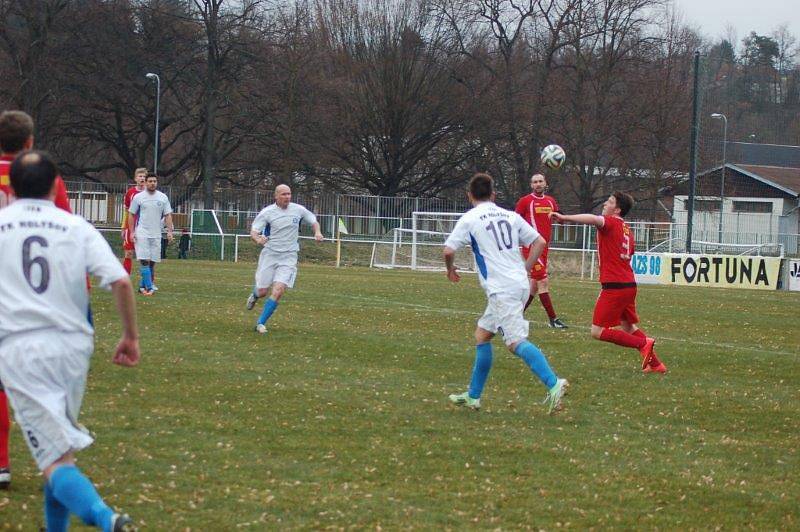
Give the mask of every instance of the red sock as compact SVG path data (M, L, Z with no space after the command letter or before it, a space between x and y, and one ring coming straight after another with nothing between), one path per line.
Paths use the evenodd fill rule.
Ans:
M123 261L123 266L127 273L130 275L132 270L132 260L133 259L125 257Z
M0 390L0 468L9 468L9 443L10 423L8 405L6 395L4 391Z
M540 301L548 316L552 320L556 318L556 314L553 308L549 293L540 293L539 296Z
M645 345L645 338L616 329L604 328L601 333L600 340L626 347L639 349Z
M661 363L654 350L649 366L653 367L657 366ZM632 335L643 338L647 339L646 335L641 328L638 328Z

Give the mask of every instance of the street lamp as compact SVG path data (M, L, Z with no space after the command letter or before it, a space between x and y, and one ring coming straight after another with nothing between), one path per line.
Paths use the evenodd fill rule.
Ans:
M721 173L720 209L719 219L718 240L721 245L722 243L723 222L724 202L725 180L726 152L727 138L727 119L725 115L720 113L711 113L711 118L723 120L723 146L722 157L723 161Z
M160 138L159 126L160 104L160 77L154 73L146 73L146 79L155 79L156 83L156 103L155 126L154 154L153 173L157 175L159 142Z

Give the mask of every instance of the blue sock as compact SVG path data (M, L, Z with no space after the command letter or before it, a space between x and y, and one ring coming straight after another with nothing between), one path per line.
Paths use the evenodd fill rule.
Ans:
M540 349L526 339L519 343L515 349L515 354L521 358L549 389L555 385L557 380L556 376L550 367L545 357Z
M71 512L79 516L85 524L109 530L113 515L113 511L100 497L91 481L74 465L62 465L54 470L50 478L50 483L53 496L65 507Z
M149 266L141 266L140 270L142 279L142 284L146 290L152 290L152 272Z
M44 506L46 529L49 532L67 532L69 523L69 510L56 499L51 488L50 483L46 481L44 485Z
M479 399L482 393L486 381L492 366L493 356L491 343L488 342L476 345L476 355L470 384L468 392L469 396L474 399Z
M273 298L268 298L264 305L263 310L259 318L258 323L261 324L265 324L270 317L278 306L278 302L272 299Z

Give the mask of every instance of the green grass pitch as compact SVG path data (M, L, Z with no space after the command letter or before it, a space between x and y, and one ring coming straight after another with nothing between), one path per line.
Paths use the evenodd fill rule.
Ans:
M153 298L137 297L143 359L139 368L125 369L110 364L110 354L120 331L109 293L96 291L93 296L98 338L81 420L95 433L96 443L78 461L110 503L128 512L147 530L198 530L362 528L484 529L625 528L710 529L717 528L790 529L800 527L800 336L797 325L799 294L697 288L641 287L638 301L644 329L658 338L657 350L671 371L665 376L641 374L638 353L591 340L587 334L598 283L556 277L551 284L555 307L571 328L566 331L547 330L539 303L531 306L532 340L543 348L555 370L573 383L562 414L549 418L539 403L546 391L521 362L495 341L495 363L478 413L449 406L446 394L465 390L473 360L472 331L485 301L473 275L454 286L439 274L301 265L296 288L283 299L264 337L252 332L258 310L244 310L255 264L171 260L157 267L159 291ZM36 530L42 524L41 481L16 424L12 429L13 490L0 493L0 529Z

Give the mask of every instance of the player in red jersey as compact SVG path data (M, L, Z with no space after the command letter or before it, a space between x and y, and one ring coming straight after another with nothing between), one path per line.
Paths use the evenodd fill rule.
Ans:
M594 225L597 229L601 291L596 303L594 311L591 332L593 338L623 346L638 349L642 357L642 368L644 372L666 373L667 368L658 358L653 348L655 340L647 336L637 325L639 321L636 309L637 286L630 262L635 249L633 236L623 217L630 211L634 202L633 198L627 193L616 191L604 202L601 216L590 214L564 215L559 213L552 214L554 219L560 221Z
M144 190L146 177L148 172L146 168L140 167L135 170L134 175L134 179L135 185L129 188L126 192L124 198L124 210L122 224L122 234L124 257L123 266L130 276L132 269L132 263L134 248L133 236L128 226L128 222L129 210L133 196Z
M34 145L34 124L32 118L26 113L22 111L10 110L0 114L0 157L0 209L15 199L9 178L11 164L19 152L32 149ZM71 213L66 187L62 178L59 175L56 179L56 196L54 200L56 206Z
M563 321L558 318L552 304L549 292L549 279L547 269L548 252L552 231L551 214L560 210L557 202L553 197L545 194L547 183L544 175L536 174L531 177L530 185L533 193L524 196L518 201L515 210L519 214L531 225L532 225L548 244L530 272L530 295L524 308L527 309L536 294L538 294L540 301L548 316L551 328L565 329L568 327ZM522 247L523 256L527 259L530 247Z
M18 153L32 148L34 144L34 124L32 119L28 114L21 111L10 110L0 114L0 156L0 208L7 206L14 198L14 193L10 181L10 171L11 165ZM8 452L9 446L10 419L6 395L0 381L0 489L8 489L11 480L9 456ZM70 209L65 184L59 175L56 179L56 190L55 205L70 213Z

